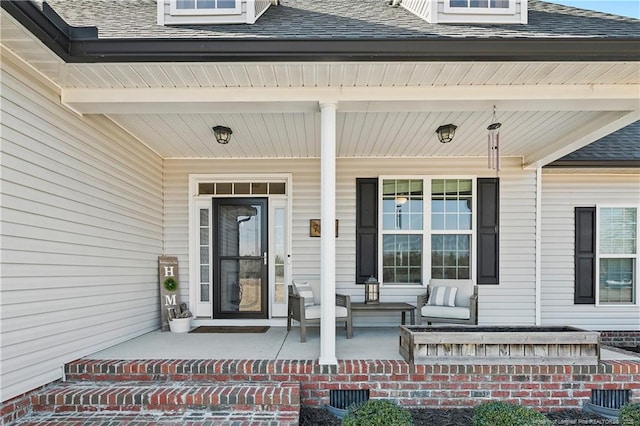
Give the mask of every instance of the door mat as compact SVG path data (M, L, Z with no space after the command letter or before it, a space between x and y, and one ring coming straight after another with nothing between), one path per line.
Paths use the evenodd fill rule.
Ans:
M189 332L191 333L264 333L271 327L267 326L200 326Z

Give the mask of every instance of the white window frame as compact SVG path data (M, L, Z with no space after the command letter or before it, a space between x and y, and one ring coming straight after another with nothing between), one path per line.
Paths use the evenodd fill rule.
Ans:
M236 15L241 14L241 0L235 0L235 8L212 8L200 9L196 8L192 9L183 9L177 7L177 0L170 0L170 14L173 15ZM196 2L199 0L195 0Z
M477 228L477 176L463 175L379 175L378 180L378 201L379 205L378 220L378 276L381 287L398 288L409 288L413 289L427 286L431 277L431 237L434 233L441 234L461 234L468 235L470 232L435 230L431 230L431 192L432 180L471 180L472 190L472 210L470 252L470 279L476 282L476 275L477 255L476 250ZM386 234L403 234L422 235L423 245L422 250L422 284L409 284L385 283L383 277L383 238L385 234L383 227L383 180L423 180L423 227L421 231L412 230L387 232Z
M596 225L595 230L596 234L595 249L595 273L596 307L617 308L623 306L639 306L640 302L640 252L640 227L637 222L636 224L636 254L601 254L600 249L600 225L601 209L612 208L632 208L636 210L636 221L639 222L640 214L640 206L627 204L617 205L601 204L603 205L596 205ZM634 276L635 281L632 288L634 301L630 302L600 302L600 262L601 256L607 258L635 258L634 267L635 265Z
M490 0L488 0L489 7L483 8L466 6L468 7L452 7L450 4L451 0L444 0L444 13L459 14L471 14L506 15L514 15L516 12L516 0L509 0L509 8L494 8L490 7Z

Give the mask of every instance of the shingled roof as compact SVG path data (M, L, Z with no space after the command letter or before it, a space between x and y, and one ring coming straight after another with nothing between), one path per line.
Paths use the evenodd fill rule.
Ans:
M548 165L547 167L581 167L602 166L609 167L613 166L630 167L640 167L640 121L636 122L606 136Z
M108 0L48 0L48 4L70 24L76 26L97 26L99 38L250 38L287 39L399 39L452 38L581 38L589 37L608 38L640 38L640 20L570 7L534 0L528 1L529 23L525 25L517 24L431 24L401 7L389 7L386 0L282 0L279 6L269 8L256 24L212 25L185 25L163 26L157 25L157 6L155 0L118 1Z
M401 7L390 7L387 0L282 0L280 5L268 9L255 24L157 25L157 4L155 0L53 0L36 3L13 0L3 0L1 6L67 63L100 62L145 62L350 61L603 61L640 61L640 20L557 5L538 0L528 0L528 24L431 24Z

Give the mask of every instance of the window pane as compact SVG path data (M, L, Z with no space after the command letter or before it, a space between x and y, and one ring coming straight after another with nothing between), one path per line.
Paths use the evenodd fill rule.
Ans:
M601 303L632 303L635 301L634 288L635 288L634 281L634 259L629 258L625 259L615 258L613 259L601 258L599 266L600 267L599 282L600 290L599 294Z
M637 224L637 209L633 208L602 208L600 211L600 252L602 255L611 254L636 254L637 248L636 234Z
M385 283L410 284L417 284L421 283L422 269L422 235L383 235L383 278Z
M488 7L488 0L471 0L470 3L470 7L484 7L484 8Z
M215 193L214 192L214 184L212 183L199 183L199 191L198 191L200 195L211 194Z
M197 4L197 8L200 9L210 9L215 8L215 0L198 0Z
M423 184L422 180L400 179L402 180L383 180L383 197L382 201L383 221L383 230L419 230L423 229Z
M234 194L249 194L250 192L250 184L248 183L235 183L234 186Z
M470 275L470 235L432 235L432 250L431 254L432 272L432 278L468 279Z
M204 283L208 283L209 281L209 269L208 265L201 265L200 268L200 281Z
M218 0L217 8L234 8L235 6L236 0Z
M200 249L200 263L203 264L209 264L209 250L208 246L201 246Z
M491 2L490 3L492 8L509 8L509 0L491 0Z
M200 301L203 302L209 302L209 285L207 284L201 284L200 287Z
M232 184L230 183L216 183L216 194L220 194L225 195L232 194Z
M267 194L267 183L253 183L252 182L251 187L252 194Z
M432 224L431 226L433 230L446 230L451 231L472 229L472 181L468 179L461 180L451 179L434 179L431 186Z
M195 0L176 0L176 8L179 9L194 9L195 7Z
M200 229L200 245L208 245L209 243L209 229L205 227L201 228Z
M285 194L286 192L285 183L269 183L269 193L272 194Z
M200 209L200 226L208 226L209 222L209 218L208 220L209 214L209 210L207 209Z
M467 0L451 0L450 2L450 6L453 7L468 7Z

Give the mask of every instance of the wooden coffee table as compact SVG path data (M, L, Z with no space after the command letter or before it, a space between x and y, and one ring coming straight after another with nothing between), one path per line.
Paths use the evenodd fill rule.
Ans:
M401 312L401 324L405 326L406 320L406 312L410 312L410 325L413 325L415 322L415 306L408 303L396 302L382 302L377 304L355 303L351 303L351 311L397 311Z

